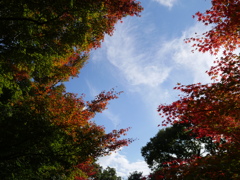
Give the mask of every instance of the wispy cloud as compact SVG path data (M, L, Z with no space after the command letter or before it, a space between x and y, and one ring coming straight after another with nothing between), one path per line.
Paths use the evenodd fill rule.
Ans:
M156 34L151 35L156 37L155 39L148 43L144 42L142 37L146 36L145 27L135 26L128 21L125 23L117 25L115 34L111 37L106 38L104 46L108 62L115 68L115 72L117 75L118 80L125 79L125 85L130 85L128 89L132 89L136 90L140 93L144 93L145 99L155 101L159 98L160 94L152 95L156 92L172 95L166 92L167 91L171 90L178 82L183 83L209 82L211 80L205 72L213 63L214 57L208 54L204 54L196 52L194 53L191 52L192 48L190 44L185 44L184 39L195 35L195 31L199 34L206 31L206 27L200 24L195 25L182 32L182 36L170 39L163 38ZM157 38L159 41L155 42Z
M166 6L170 8L178 1L176 0L153 0L159 3L164 6Z
M114 113L108 109L106 110L104 110L103 115L105 116L110 120L111 120L112 123L114 127L114 129L118 128L118 126L120 123L121 122L120 119L119 115L118 115Z
M178 83L185 84L200 83L207 83L211 82L210 77L205 73L213 64L213 62L216 57L214 57L209 54L204 54L197 52L191 53L192 49L191 44L184 43L184 39L194 36L196 31L199 34L206 31L207 27L197 24L182 32L182 36L159 43L159 47L156 53L156 56L162 57L162 62L165 67L172 68L167 77L157 88L150 88L146 87L138 92L142 94L142 97L147 105L148 103L149 111L152 111L152 115L153 123L160 124L158 114L156 113L156 109L159 104L171 103L172 102L179 98L179 97L176 95L180 93L172 88Z
M117 24L115 33L112 37L107 36L101 51L102 54L94 54L95 58L102 56L107 59L109 69L112 69L113 76L115 76L117 81L116 86L120 83L125 87L124 91L138 93L144 102L146 110L150 114L150 118L154 124L159 124L159 118L156 110L159 104L166 103L170 103L178 98L177 94L178 92L172 90L177 83L188 84L196 83L200 82L205 83L210 82L210 78L205 72L213 63L214 57L208 54L204 54L196 52L192 53L192 49L191 44L184 43L184 39L186 38L195 36L195 32L202 33L206 31L207 27L200 24L196 24L182 32L181 36L167 39L166 37L160 36L157 30L151 30L151 35L148 34L148 27L145 23L137 24L130 19L126 19L124 23ZM148 37L147 42L144 37ZM112 122L115 123L119 121L117 120ZM101 63L98 59L97 63Z
M116 70L119 77L125 79L128 84L135 87L142 86L153 88L159 87L163 83L178 76L181 77L181 73L188 74L188 79L192 79L193 82L202 81L209 81L209 78L205 72L212 64L214 57L212 57L208 54L196 53L191 52L192 48L190 44L185 44L183 39L194 36L194 32L202 32L206 31L206 27L202 26L201 24L197 24L183 32L181 37L179 37L172 39L162 40L163 38L156 35L155 39L159 39L158 44L154 41L147 44L143 41L142 36L145 36L144 27L136 27L129 23L119 24L118 23L115 34L111 37L106 37L105 44L105 48L108 61Z
M113 37L106 37L105 43L106 51L108 60L113 66L117 68L130 85L136 86L140 85L144 85L152 87L158 86L160 84L165 81L168 76L171 69L170 67L165 66L162 63L161 58L154 56L153 48L152 51L141 45L142 43L138 36L140 34L134 32L140 30L136 29L130 27L123 24L118 24L117 29ZM137 41L140 40L140 42Z
M106 117L109 121L110 120L113 125L114 129L116 129L120 123L121 122L120 119L119 115L112 112L111 110L107 109L103 111L102 115ZM91 97L92 98L93 98L98 95L101 91L99 90L87 80L86 79L86 83L87 85L89 90L89 94Z
M213 65L214 57L207 53L203 54L203 53L196 52L192 53L193 48L192 44L188 44L184 43L184 39L195 36L195 32L199 32L197 33L200 34L206 31L209 28L200 24L195 24L194 26L189 28L183 32L182 31L182 36L168 41L165 41L161 46L158 51L158 55L161 56L168 57L170 62L172 63L168 64L172 67L172 71L170 77L175 77L180 75L181 78L181 73L182 73L189 76L185 76L190 80L189 83L193 83L200 82L205 83L210 81L210 80L209 76L204 72L209 69L209 67Z
M89 90L89 94L91 97L92 98L96 97L100 92L97 88L92 85L88 80L86 80L86 84L87 84Z
M117 173L117 175L125 178L128 177L129 173L133 172L137 170L139 172L143 172L144 175L148 175L150 171L147 164L143 161L139 161L131 163L132 162L129 162L127 158L123 155L118 152L114 153L113 153L109 156L103 157L98 160L98 163L104 168L106 168L108 166L116 169Z

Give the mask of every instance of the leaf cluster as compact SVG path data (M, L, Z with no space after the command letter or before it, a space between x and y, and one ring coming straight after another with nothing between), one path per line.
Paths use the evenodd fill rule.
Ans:
M0 107L1 111L0 122L0 179L20 179L86 179L94 174L95 168L91 166L100 156L104 156L121 147L130 143L131 139L120 139L129 129L114 130L108 134L102 126L95 124L92 119L96 114L105 110L110 100L116 99L119 94L113 90L101 92L94 100L86 102L83 97L65 91L64 82L78 75L81 69L87 61L91 50L100 47L105 35L113 33L115 23L128 15L134 15L138 16L142 9L141 5L134 0L72 0L48 1L10 0L0 2L0 90Z
M199 20L207 25L211 24L212 28L201 37L197 36L186 40L197 42L193 46L201 52L209 52L213 55L217 55L221 48L224 50L221 58L216 58L215 65L211 67L207 73L214 82L207 84L200 83L188 85L180 85L175 88L183 93L178 100L168 105L160 105L158 109L160 115L165 119L162 124L163 126L185 124L191 124L186 129L200 139L205 138L209 138L211 143L207 143L206 149L210 147L214 144L214 151L210 151L207 155L202 156L196 155L188 159L180 158L177 162L172 160L164 162L169 166L160 169L153 173L157 179L235 179L239 179L239 150L240 134L239 112L240 108L239 95L240 90L239 87L239 55L234 52L239 46L239 20L240 16L239 12L240 2L237 0L212 0L212 7L204 13L195 13ZM182 147L186 146L183 143Z

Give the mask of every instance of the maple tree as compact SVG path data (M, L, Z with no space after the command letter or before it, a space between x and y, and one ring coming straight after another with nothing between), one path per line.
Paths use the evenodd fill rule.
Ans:
M12 115L6 115L1 117L1 153L0 157L1 161L0 166L2 169L0 176L11 179L12 173L20 179L25 177L34 178L36 175L47 179L56 175L69 177L78 175L82 171L81 167L86 166L94 162L98 157L110 154L113 151L130 143L132 139L119 139L121 135L124 135L128 129L113 130L112 132L106 133L104 127L98 125L91 121L95 114L103 111L108 103L108 101L117 97L114 91L103 92L98 95L95 100L88 102L84 102L82 97L77 98L74 94L62 92L62 96L59 91L55 91L42 95L25 97L22 101L19 101L11 107Z
M204 137L210 137L214 139L216 143L220 143L218 152L211 156L202 158L196 157L191 160L190 166L183 165L183 169L181 171L186 168L184 172L186 178L188 173L192 175L197 173L197 167L200 177L209 178L232 178L238 175L238 171L235 170L240 167L236 161L239 155L239 136L240 138L239 129L239 87L239 58L229 60L229 56L227 62L225 57L220 61L218 65L214 67L208 72L211 76L216 75L216 71L221 74L219 82L208 84L206 85L196 84L185 86L180 86L176 88L184 92L187 95L169 105L162 105L158 107L162 114L167 116L166 121L163 122L163 126L166 123L191 123L192 125L190 129L195 133L197 133L199 138ZM220 162L225 165L223 166L216 165ZM216 174L212 173L213 168ZM220 142L224 140L224 145ZM194 168L195 169L190 170L187 168ZM178 171L181 170L177 168Z
M104 39L105 34L113 35L114 25L125 16L138 16L143 9L137 1L133 0L89 0L55 1L51 0L47 1L17 1L12 0L10 1L4 1L0 2L0 9L1 13L0 18L1 26L0 35L1 69L0 84L0 93L7 90L12 92L12 97L17 98L21 95L21 88L19 84L22 79L30 79L43 84L52 83L56 83L67 80L71 77L77 76L80 70L88 58L90 50L96 48L100 47L101 43Z
M92 121L96 114L106 109L109 101L117 98L119 94L113 90L100 93L94 100L85 102L83 96L79 97L75 94L66 92L63 82L77 76L89 57L89 53L92 49L99 48L106 34L112 35L116 23L124 17L138 15L143 9L137 0L75 0L67 1L63 0L57 1L16 1L0 1L0 21L1 25L0 34L0 107L2 113L0 119L0 177L4 179L52 179L86 179L94 174L96 170L91 166L99 157L107 155L116 150L131 143L132 139L120 139L130 128L117 130L107 133L103 126L98 125Z
M183 93L178 100L169 105L160 105L159 108L160 115L166 118L161 125L166 126L172 124L191 123L190 127L186 128L186 131L191 131L196 134L198 138L209 137L218 145L218 151L211 155L202 157L198 156L193 156L187 160L180 159L176 161L165 162L170 166L157 171L155 175L155 179L239 179L240 175L239 173L240 165L239 161L240 153L239 148L240 140L239 127L240 129L239 114L240 105L239 96L239 76L240 72L239 55L234 52L239 46L239 20L240 16L239 12L240 2L237 0L212 0L212 7L204 13L196 13L198 20L208 25L210 24L214 26L201 37L197 36L186 40L188 41L196 41L195 48L201 52L209 52L214 55L223 49L223 56L215 61L215 65L207 72L214 82L207 84L200 83L188 85L180 85L174 88L179 90Z
M196 16L200 22L202 22L206 25L212 25L212 28L201 36L193 37L186 40L189 41L195 41L198 43L193 45L198 50L201 52L205 52L209 51L212 54L217 54L222 47L226 56L229 52L231 54L234 50L240 46L239 35L239 27L240 9L238 0L212 0L212 5L211 9L207 9L205 13L197 12Z

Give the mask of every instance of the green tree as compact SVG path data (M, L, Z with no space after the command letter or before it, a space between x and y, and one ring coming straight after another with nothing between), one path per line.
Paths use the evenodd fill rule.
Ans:
M55 84L61 81L65 81L72 77L76 77L88 57L88 52L92 49L100 47L105 34L112 35L115 23L124 17L130 15L138 15L142 8L135 0L75 0L68 1L64 0L56 1L52 0L46 1L40 1L10 0L10 1L0 1L0 24L2 28L0 30L0 69L1 73L0 78L0 95L10 90L12 95L8 98L18 98L22 93L22 80L27 79L43 84Z
M173 162L177 163L180 160L188 160L194 156L198 156L209 155L217 151L217 144L213 143L211 137L199 138L195 138L198 137L191 132L186 129L191 125L182 123L180 124L174 124L173 126L162 129L157 133L155 137L151 138L150 140L141 150L142 155L149 166L154 171L161 168L168 166L165 162Z
M98 164L98 168L96 169L98 169L97 173L93 176L95 180L122 180L120 179L122 178L117 176L115 168L112 168L108 166L106 169L104 169L100 166Z
M144 173L136 171L135 171L131 173L130 173L128 177L128 180L142 180L143 178L142 174Z
M55 92L45 95L39 95L34 97L30 96L19 102L11 106L11 114L7 114L0 117L0 169L1 167L0 177L6 179L48 179L56 176L69 178L73 176L78 176L82 171L80 164L88 165L95 161L98 157L108 155L110 152L130 143L130 141L126 139L119 140L119 137L127 131L127 129L115 130L109 133L105 132L104 127L97 125L90 121L98 112L102 112L106 107L108 101L117 97L113 92L101 93L96 99L90 102L84 102L82 98L78 98L71 93L61 94Z
M93 117L104 110L110 100L117 98L118 94L113 91L100 93L94 100L86 102L75 94L66 92L62 82L78 75L80 70L88 59L90 50L100 47L105 34L112 34L117 21L129 15L138 15L142 9L139 3L134 0L74 0L68 1L64 0L56 1L51 0L47 1L10 0L0 2L0 51L0 107L1 111L0 122L0 179L78 179L85 179L94 173L91 165L101 156L107 155L112 151L130 143L128 139L118 139L129 129L114 130L107 134L103 127L92 122Z

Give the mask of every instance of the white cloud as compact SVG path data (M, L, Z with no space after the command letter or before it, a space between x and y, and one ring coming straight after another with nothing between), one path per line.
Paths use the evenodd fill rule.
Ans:
M102 50L106 53L107 59L111 67L108 69L113 69L113 74L118 82L121 82L126 87L128 91L139 93L146 105L146 111L151 112L153 121L157 122L159 119L156 112L157 106L161 103L170 103L178 98L176 93L179 93L171 90L178 82L184 84L189 84L201 82L204 83L210 82L210 78L205 72L213 63L214 57L208 54L204 54L196 52L192 53L192 49L191 44L184 43L184 38L194 37L197 31L199 35L207 30L207 27L200 24L196 24L182 32L181 36L175 38L167 39L157 34L152 33L147 43L143 37L149 36L146 31L147 26L141 26L137 25L127 18L124 23L117 24L115 34L110 37L106 37L103 48Z
M86 84L87 84L89 91L89 96L90 94L91 98L95 98L100 92L101 91L97 90L97 88L92 85L88 80L86 80Z
M168 76L171 68L164 66L161 62L160 57L153 57L154 52L146 50L146 47L141 46L141 42L137 42L138 38L136 33L134 33L134 27L130 28L123 24L118 24L116 30L113 37L107 37L105 41L107 57L108 60L123 76L128 83L133 86L144 85L152 87L155 87L161 84Z
M166 87L160 87L165 82L174 86L179 82L183 84L185 83L189 84L201 82L202 83L207 83L211 82L210 77L205 72L210 69L210 67L214 65L213 61L217 58L207 53L196 52L192 53L193 47L189 44L184 43L184 39L196 36L196 32L201 35L203 33L209 30L210 27L202 25L201 23L197 23L182 32L182 35L178 37L170 39L166 39L165 37L159 37L151 26L151 33L154 38L152 39L148 39L149 42L143 42L145 41L144 37L149 35L148 26L146 25L141 26L137 25L127 18L124 23L118 23L114 35L110 37L108 35L105 40L104 47L108 62L115 68L114 71L118 80L122 81L124 79L127 83L129 90L136 92L144 92L146 98L145 99L156 101L156 97L153 92L157 92L167 94L170 96L172 95L166 91ZM99 54L94 54L93 59L98 59ZM166 3L170 3L174 1L163 1ZM156 39L160 39L157 43ZM168 91L170 90L168 86Z
M116 129L120 123L121 122L119 116L119 115L112 113L109 109L105 109L107 110L104 110L102 114L108 118L112 123L114 125L114 129Z
M200 24L195 24L194 26L190 28L183 32L181 37L173 39L162 44L158 51L158 56L168 57L172 63L171 64L172 70L171 77L178 76L182 73L188 76L184 77L192 80L193 81L188 83L196 83L200 82L205 83L210 82L210 80L209 76L205 73L213 64L213 62L216 57L209 55L211 54L205 53L205 54L197 52L192 53L193 47L189 44L184 43L184 39L195 36L195 32L199 32L197 33L200 34L207 31L207 27ZM174 72L178 72L179 73L174 73Z
M113 153L109 156L101 157L98 161L99 164L104 168L105 168L108 166L116 169L117 175L125 178L128 177L129 173L136 171L141 172L143 172L143 175L148 175L150 172L150 170L145 162L145 161L129 162L126 156L122 155L118 152L114 153Z
M161 4L162 5L166 6L170 8L174 5L175 2L176 4L177 0L153 0Z
M181 37L178 37L174 39L170 39L163 41L161 37L156 36L152 43L148 43L142 42L142 36L145 36L144 31L144 27L135 26L128 21L125 23L116 25L116 31L112 37L106 37L104 46L105 48L108 62L115 68L114 72L118 79L124 79L130 86L135 88L143 86L149 88L159 88L161 84L170 80L175 80L174 84L178 84L175 78L182 80L180 78L182 74L187 75L187 78L193 81L188 83L203 82L209 82L209 77L205 72L213 63L214 58L207 54L197 53L199 52L191 53L192 48L190 44L184 44L184 38L193 37L195 32L199 34L206 31L206 27L200 24L197 24L183 32ZM156 43L155 39L159 39L159 43Z

